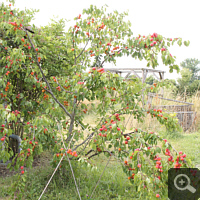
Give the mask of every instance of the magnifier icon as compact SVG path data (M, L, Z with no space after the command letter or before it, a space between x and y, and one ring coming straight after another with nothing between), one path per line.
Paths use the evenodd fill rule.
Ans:
M196 191L196 189L190 185L190 179L187 175L183 174L180 174L176 176L174 180L174 184L177 189L180 190L186 190L186 189L193 193L197 192ZM187 185L183 187L179 187L177 184L177 179L180 177L185 177L187 180ZM179 182L181 185L185 183L185 182L182 178Z

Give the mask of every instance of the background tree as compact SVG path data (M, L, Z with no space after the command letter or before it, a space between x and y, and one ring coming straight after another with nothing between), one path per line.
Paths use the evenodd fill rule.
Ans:
M191 83L195 80L200 80L200 75L199 77L198 73L200 70L200 62L199 60L194 58L194 59L191 58L189 59L190 58L186 59L182 62L180 64L181 67L184 68L189 69L189 70L192 74L192 76L190 82Z
M178 78L176 86L173 90L174 96L179 95L184 98L185 102L187 99L187 97L189 97L196 93L196 92L200 90L200 80L195 79L198 78L193 71L186 67L184 67L182 71L181 69L181 78ZM194 70L197 71L197 69Z

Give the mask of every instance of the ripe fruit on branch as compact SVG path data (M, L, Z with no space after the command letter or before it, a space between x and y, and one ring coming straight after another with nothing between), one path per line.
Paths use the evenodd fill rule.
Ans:
M141 168L141 164L136 165L139 167L137 168Z
M161 51L166 51L166 48L161 48Z
M157 38L158 34L157 33L153 33L153 37Z

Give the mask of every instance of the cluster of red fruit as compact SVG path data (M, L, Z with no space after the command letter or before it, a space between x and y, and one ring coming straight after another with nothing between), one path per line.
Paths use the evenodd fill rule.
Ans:
M44 95L43 99L46 100L47 99L48 101L49 97L49 94L48 96L45 92Z
M21 171L22 169L21 174L24 174L24 169L23 171L24 167L22 165L21 167Z
M159 168L159 172L163 172L162 168L163 168L161 165L161 158L156 155L154 159L155 161L156 159L156 166L155 166L158 170Z
M59 91L61 91L61 90L60 86L58 86L55 88Z
M7 22L10 24L16 27L14 29L15 32L18 28L20 31L21 28L19 27L22 27L22 24L21 24L18 26L16 22ZM11 13L10 12L10 14L11 14Z
M79 26L75 25L74 24L75 31L76 29L75 33L77 34L79 30Z
M7 92L9 88L10 82L7 82L7 84L5 90Z
M95 71L97 69L97 72L100 72L101 74L105 72L104 69L105 68L100 68L98 69L95 67L93 67L92 70ZM89 73L91 73L90 70Z
M152 110L157 113L155 113L154 112L153 117L157 116L158 117L163 117L166 121L168 118L163 116L162 114L158 114L158 113L162 113L162 110L160 109L155 110L157 109ZM151 111L147 111L147 113L153 114L149 112Z
M106 128L112 129L112 128L111 124L115 124L116 122L116 121L115 122L112 118L109 124L106 120L105 123L106 124L108 125L104 125L103 123L102 128L99 129L100 132L104 132L102 133L104 134L100 133L98 135L103 137L107 137L106 133L104 133L108 131L108 129ZM115 114L116 120L121 121L120 120L122 119L119 118L119 114L117 113ZM119 132L121 130L118 126L117 129Z
M69 106L68 101L64 101L64 105L66 106Z
M182 154L184 153L181 151L179 152L179 156L177 156L176 162L174 166L175 168L179 168L183 165L180 163L179 164L180 160L183 162L184 162L184 158L186 158L186 154ZM181 155L182 155L182 156L181 157Z
M70 149L68 149L67 152L67 154L69 154L75 157L77 157L78 156L76 151L71 152L73 151ZM57 153L56 156L59 157L59 156L63 156L63 153L59 153L61 154ZM62 151L65 149L61 148L61 152ZM66 157L66 152L65 155Z
M11 71L7 71L6 73L7 77L8 75L10 72Z
M16 117L17 115L21 113L17 110L11 112L14 114L15 114Z
M18 100L20 98L20 94L19 93L16 97Z
M86 115L87 110L88 109L84 109L83 111Z
M100 26L98 27L100 28L97 28L99 31L103 29L104 29L105 25L102 21L102 25Z

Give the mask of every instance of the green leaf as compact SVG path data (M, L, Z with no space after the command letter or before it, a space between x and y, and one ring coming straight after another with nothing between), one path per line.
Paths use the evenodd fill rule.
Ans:
M188 41L184 41L184 45L187 46L189 46L190 43L189 39Z

